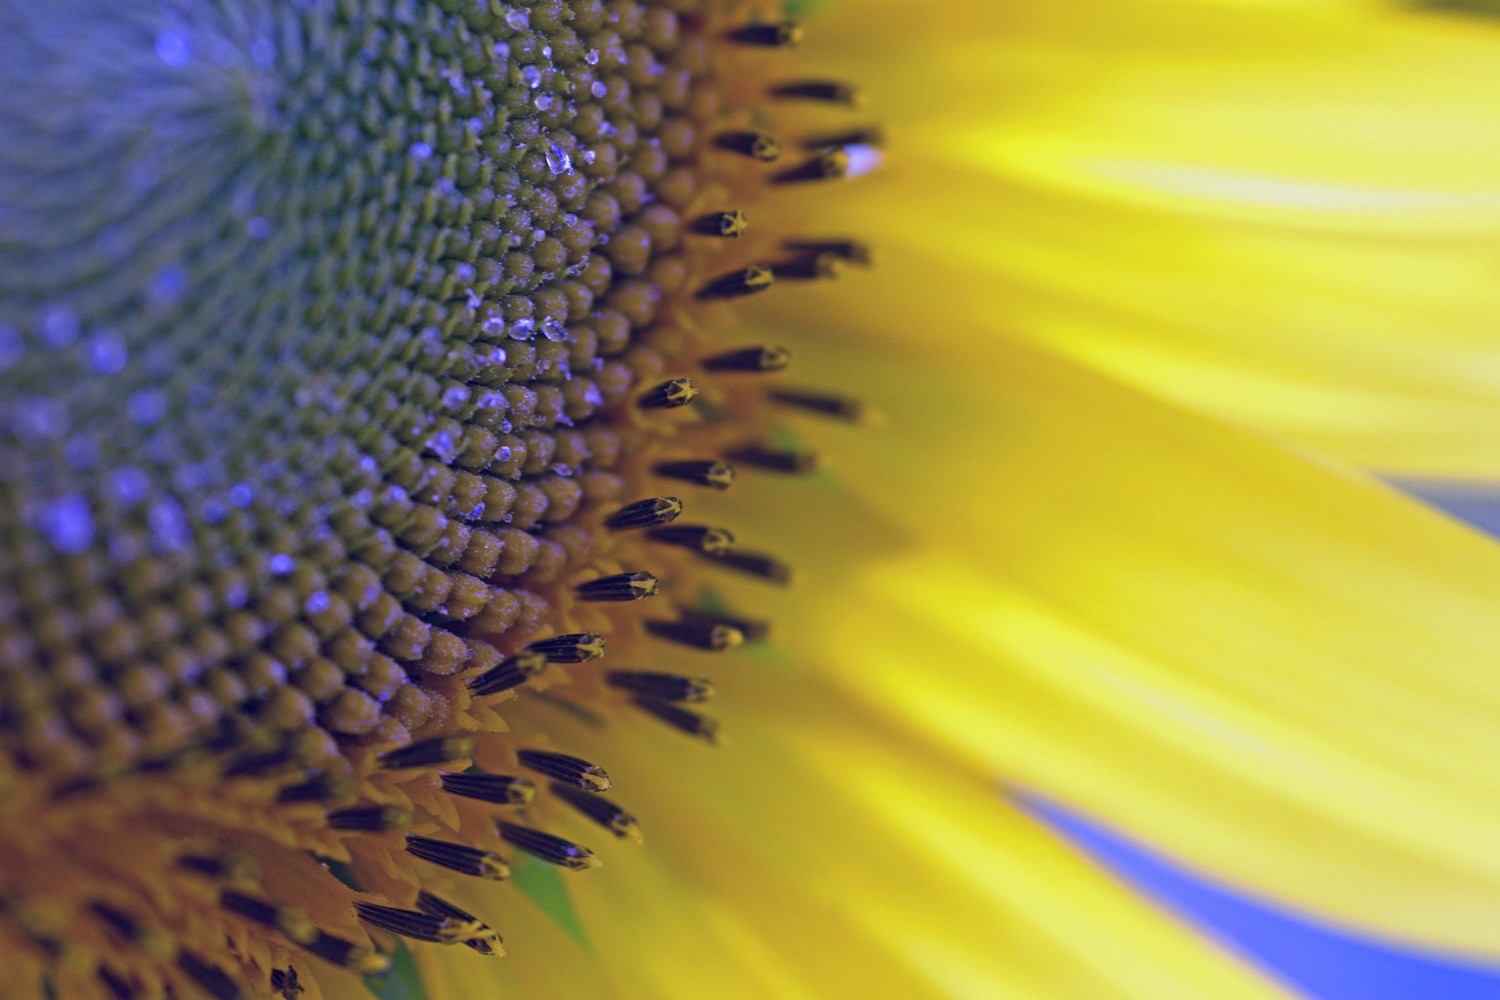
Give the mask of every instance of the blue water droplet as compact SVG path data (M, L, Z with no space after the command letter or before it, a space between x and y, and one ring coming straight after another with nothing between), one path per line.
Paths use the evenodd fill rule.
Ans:
M88 360L91 367L100 374L113 374L122 370L125 366L128 356L126 346L122 339L110 332L101 332L90 339L87 345Z
M555 176L571 173L573 168L569 154L556 143L548 142L544 156L550 172Z
M38 527L55 549L64 554L75 554L87 550L92 543L94 532L94 522L91 509L81 494L73 493L59 497L40 511L37 517Z
M166 31L157 35L155 41L155 51L158 58L165 64L172 67L180 67L185 65L191 60L191 49L187 37L177 32Z

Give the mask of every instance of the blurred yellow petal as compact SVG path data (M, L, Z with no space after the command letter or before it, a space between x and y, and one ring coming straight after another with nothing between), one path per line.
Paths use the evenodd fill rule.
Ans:
M1387 473L1492 478L1500 468L1500 198L1500 77L1500 30L1378 3L1063 2L975 5L929 29L885 4L887 31L903 30L901 45L852 41L880 19L863 3L837 6L849 43L838 47L852 74L877 57L883 71L869 71L879 104L901 120L877 226L881 244L902 249L910 273L946 274L942 293L962 298L965 322L938 327L960 338L1005 328L1188 404L1250 423ZM869 219L844 208L847 227L871 230Z
M895 719L912 718L953 751L1079 805L1174 854L1244 886L1355 926L1451 949L1497 954L1489 926L1500 917L1500 781L1490 763L1500 757L1500 667L1492 638L1500 596L1500 548L1388 489L1147 397L1066 361L997 340L966 351L968 366L908 350L869 364L867 386L892 417L883 432L839 460L837 505L853 496L870 511L833 540L855 546L883 518L892 555L872 566L811 570L800 600L821 623L820 661L838 668L847 684ZM886 335L904 322L900 307L871 290ZM823 352L838 353L823 328Z
M722 712L731 741L713 753L685 753L672 733L634 732L628 744L612 743L612 768L640 815L648 816L645 853L629 845L574 893L606 965L617 972L623 997L674 997L690 982L696 995L735 998L901 997L993 997L1271 1000L1285 995L1265 978L1134 896L1001 799L994 776L883 720L851 709L846 697L805 670L772 670L770 676L725 678ZM651 952L651 963L631 963L627 957Z

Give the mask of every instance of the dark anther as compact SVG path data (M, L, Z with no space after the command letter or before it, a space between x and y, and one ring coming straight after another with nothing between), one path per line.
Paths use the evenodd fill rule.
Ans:
M413 818L411 811L393 806L373 806L345 809L326 813L329 826L334 829L349 831L370 832L383 832L409 829Z
M646 623L648 630L658 637L680 644L708 651L722 651L736 647L744 641L744 633L730 625L690 620L672 621L650 621Z
M656 595L658 591L658 579L651 574L644 572L631 572L612 575L577 585L574 589L580 599L588 601L613 601L617 602L639 600Z
M794 474L806 474L815 470L818 464L817 455L812 452L776 449L750 444L731 452L728 457L736 461L766 470Z
M192 951L184 949L178 951L176 961L178 967L198 986L216 1000L239 1000L244 994L226 972L204 960Z
M681 461L657 463L653 468L654 474L721 490L727 489L733 482L735 474L731 466L721 461L704 460L702 461Z
M351 780L335 776L321 776L316 778L284 787L278 792L277 802L281 804L314 803L328 804L348 799L355 793L356 787Z
M844 270L844 259L833 253L821 252L819 253L803 253L772 265L774 273L778 279L793 280L826 280L838 277Z
M714 140L715 145L723 149L741 154L763 162L773 162L780 157L782 148L779 140L769 134L751 131L739 131L718 134Z
M530 644L526 649L542 654L552 663L576 664L586 662L603 655L605 648L605 641L602 636L592 633L575 633L556 636Z
M276 927L279 908L273 904L238 892L226 891L220 894L220 905L229 911L261 925L269 927Z
M704 235L736 238L744 234L748 228L748 219L741 210L736 209L712 213L701 216L692 221L691 227L694 232Z
M783 586L790 584L793 578L793 572L790 566L769 554L739 550L733 550L711 557L714 563Z
M142 932L138 924L124 912L106 904L98 902L90 902L89 907L92 912L121 936L128 940L135 940L139 938Z
M689 378L675 378L662 383L638 397L637 404L643 408L652 409L660 409L681 407L691 402L699 392Z
M802 148L808 151L815 151L856 145L878 147L884 146L886 141L884 132L879 126L870 126L833 133L825 133L810 135L804 138L801 143Z
M315 940L304 946L311 953L335 965L369 975L381 974L389 970L391 963L388 957L334 935L320 932Z
M508 877L510 870L508 864L500 855L464 845L415 835L408 835L406 843L407 852L419 858L463 874L490 880L502 880Z
M584 870L599 866L600 862L589 849L555 836L535 829L501 821L497 825L502 838L522 850L542 860L574 870Z
M637 698L633 700L637 706L677 729L713 744L718 742L718 723L714 720L674 704L649 698Z
M792 183L843 178L848 175L850 156L843 148L823 152L811 157L798 166L780 171L773 175L772 180L778 183Z
M732 30L726 34L730 40L740 44L770 47L791 47L801 44L803 37L803 30L800 25L792 21L781 21L776 23L751 25Z
M460 942L486 956L504 955L503 943L499 934L488 927L471 914L422 889L418 895L416 902L418 910L429 915L450 920L464 926Z
M225 891L220 894L220 905L225 909L249 920L280 932L295 943L302 945L311 944L317 937L319 932L306 917L292 910L279 907L269 902L236 891Z
M450 944L461 940L466 929L463 922L452 918L361 901L356 901L354 905L360 919L376 927L406 937L427 942Z
M603 769L583 759L563 754L536 750L519 750L517 754L520 763L527 768L577 787L586 792L595 793L607 790L610 786L610 779Z
M851 398L836 395L785 389L772 389L767 392L768 398L779 404L856 423L863 421L868 416L868 410L862 402Z
M763 641L770 636L771 623L762 619L748 619L700 610L680 609L679 616L681 620L708 625L715 624L727 625L740 631L747 642Z
M217 880L235 881L254 878L256 874L256 865L252 856L238 851L229 851L222 854L195 854L189 853L178 856L176 863L182 869Z
M727 529L697 525L673 526L651 530L647 535L653 540L683 547L702 554L717 555L728 551L734 543L734 536Z
M428 766L448 763L472 757L474 750L474 738L466 733L425 739L381 755L378 759L381 767L390 770Z
M582 814L620 838L633 840L639 844L643 839L635 818L618 805L599 796L586 793L561 783L554 782L550 787L552 792Z
M475 773L471 774L442 774L440 779L444 792L500 805L525 805L531 802L535 794L535 787L531 780L523 777Z
M612 530L620 530L655 527L672 522L681 514L683 508L680 500L675 497L657 497L634 502L618 510L605 519L605 525Z
M770 89L771 96L782 99L808 100L854 106L861 104L863 100L862 94L853 86L841 81L799 81L778 85Z
M289 966L285 969L273 969L270 974L270 984L273 989L278 991L283 1000L297 1000L305 991L299 980L298 974L294 968Z
M606 676L606 681L611 686L653 699L672 702L701 702L710 698L714 692L711 683L704 679L663 673L632 671L611 671Z
M758 346L736 350L706 358L702 363L706 369L718 372L772 372L784 370L790 362L790 352L784 348L776 346Z
M100 966L96 971L100 980L117 1000L133 1000L144 995L139 987L129 982L106 967Z
M82 777L67 780L52 786L50 792L53 799L63 799L83 794L98 788L104 784L103 780L96 777Z
M817 240L797 239L784 241L782 245L783 249L800 253L821 254L825 253L832 254L850 263L866 267L870 266L872 261L872 252L868 245L859 241L838 239L830 240Z
M753 294L768 290L774 282L774 276L770 268L757 265L753 265L742 270L725 275L711 281L697 293L700 299L730 298Z
M538 675L544 671L548 662L548 657L545 653L534 650L527 650L507 658L495 667L467 680L466 684L472 696L483 697L509 690L520 685L530 678Z
M229 764L223 771L224 777L264 776L291 763L293 758L289 748L279 747L275 749L242 757Z

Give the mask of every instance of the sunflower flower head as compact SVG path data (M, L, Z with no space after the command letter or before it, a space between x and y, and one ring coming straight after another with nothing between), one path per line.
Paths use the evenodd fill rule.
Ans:
M570 830L641 840L640 825L614 798L606 762L570 753L557 720L624 733L636 717L712 742L713 655L765 636L766 624L730 610L702 582L722 570L785 583L789 566L692 512L699 499L730 488L738 470L809 471L813 457L771 434L776 406L857 420L857 403L779 382L787 351L725 333L736 300L868 262L860 244L750 224L768 187L801 187L869 169L877 136L842 116L858 96L844 83L806 76L790 55L803 31L764 5L683 0L349 0L297 3L63 3L0 11L0 783L0 962L19 997L297 996L386 971L400 940L502 954L503 896L476 915L449 900L452 885L504 881L521 858L581 872L601 862Z

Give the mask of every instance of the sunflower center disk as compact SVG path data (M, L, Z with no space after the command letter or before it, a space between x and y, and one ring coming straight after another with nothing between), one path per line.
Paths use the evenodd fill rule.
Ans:
M35 996L295 994L320 968L379 973L396 936L500 954L498 934L428 889L464 879L504 880L516 851L573 870L598 864L592 851L538 827L565 813L639 840L635 819L605 797L606 771L555 746L531 703L604 721L622 707L712 740L714 723L688 706L712 694L708 680L651 669L599 669L591 660L669 648L721 651L764 635L764 624L690 605L680 581L705 564L784 582L788 568L715 525L688 523L694 492L729 488L737 466L806 472L812 457L761 443L764 402L849 417L847 400L784 388L762 396L757 376L787 366L781 348L717 342L706 334L730 300L865 262L863 247L841 240L761 241L741 207L763 187L839 178L869 157L869 129L795 137L765 132L768 109L854 100L844 84L796 78L781 51L801 40L797 26L711 2L376 0L298 4L112 4L67 0L0 15L0 709L0 956ZM371 902L334 878L317 859L336 861Z

